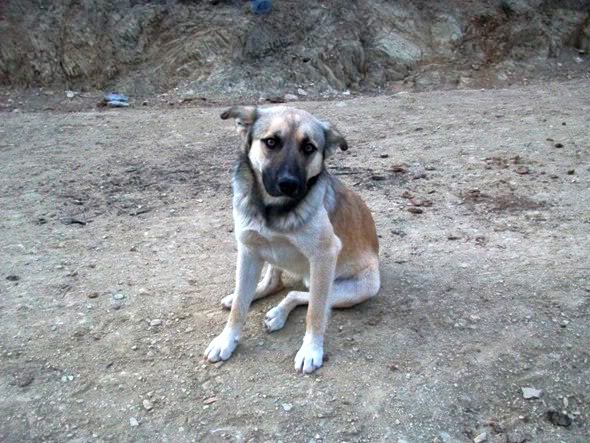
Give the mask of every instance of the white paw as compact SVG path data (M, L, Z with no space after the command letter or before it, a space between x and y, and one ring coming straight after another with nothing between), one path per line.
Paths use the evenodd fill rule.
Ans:
M279 330L284 326L287 319L287 315L283 309L278 306L268 311L265 317L264 323L265 327L268 332L273 332Z
M221 302L222 306L226 309L230 309L232 305L234 297L234 295L233 293L223 298Z
M310 373L321 367L323 362L323 345L321 340L307 340L305 338L303 344L297 353L295 359L295 368L297 372Z
M204 356L209 362L215 362L229 359L236 347L239 341L239 337L233 333L224 331L220 335L213 339L205 351Z

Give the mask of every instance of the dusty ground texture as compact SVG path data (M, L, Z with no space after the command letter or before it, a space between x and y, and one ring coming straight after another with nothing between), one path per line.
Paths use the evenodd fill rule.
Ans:
M269 336L262 326L264 315L285 293L254 303L241 345L231 360L222 365L203 364L201 354L208 343L222 328L227 315L219 300L232 291L235 254L231 215L230 172L238 143L230 124L219 120L217 108L97 110L71 113L47 112L4 113L0 119L0 319L0 440L4 442L40 441L297 442L321 441L468 442L483 434L491 442L586 442L590 431L589 227L590 219L590 82L586 80L493 91L452 91L298 104L335 122L347 136L352 149L333 158L330 169L364 197L374 213L380 238L383 286L379 297L355 308L333 312L326 345L328 362L312 377L294 373L292 361L303 336L305 308L297 308L284 329ZM566 411L562 427L548 421L547 411ZM544 390L540 399L523 399L523 386Z

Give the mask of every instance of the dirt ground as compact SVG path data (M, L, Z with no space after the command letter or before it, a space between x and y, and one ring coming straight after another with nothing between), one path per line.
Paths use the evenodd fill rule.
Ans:
M263 329L263 316L285 293L253 303L240 348L226 364L204 364L201 352L222 328L227 316L219 301L233 289L235 246L232 230L230 172L239 142L230 123L219 120L220 108L94 110L83 112L3 112L0 117L0 442L218 442L470 442L587 442L590 431L590 255L590 80L498 90L449 91L297 104L336 123L346 135L351 149L332 158L330 170L363 196L374 213L381 244L382 289L378 297L355 308L333 312L326 341L327 363L311 377L294 373L292 361L303 337L305 308L297 308L282 331L268 335ZM543 389L540 399L523 399L522 387Z

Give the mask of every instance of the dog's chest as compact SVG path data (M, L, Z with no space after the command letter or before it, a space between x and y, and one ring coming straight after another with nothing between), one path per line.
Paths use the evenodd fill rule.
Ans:
M289 240L286 236L270 232L258 226L251 226L239 232L238 240L247 246L264 260L269 263L279 268L301 276L306 276L309 272L309 264L306 258Z

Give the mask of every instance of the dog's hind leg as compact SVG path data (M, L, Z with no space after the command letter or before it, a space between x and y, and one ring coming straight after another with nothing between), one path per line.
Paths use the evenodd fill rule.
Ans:
M283 271L269 264L262 280L258 283L253 300L256 300L276 293L283 289L284 287L281 276ZM229 309L231 308L233 302L234 294L232 293L222 299L221 303L224 308Z
M380 286L380 278L378 269L368 269L352 278L342 279L338 279L334 281L330 295L328 299L328 304L330 308L348 308L374 297L378 293ZM273 332L282 328L292 310L298 306L308 304L310 295L309 292L297 291L291 291L277 306L273 308L266 314L264 323L268 332Z

